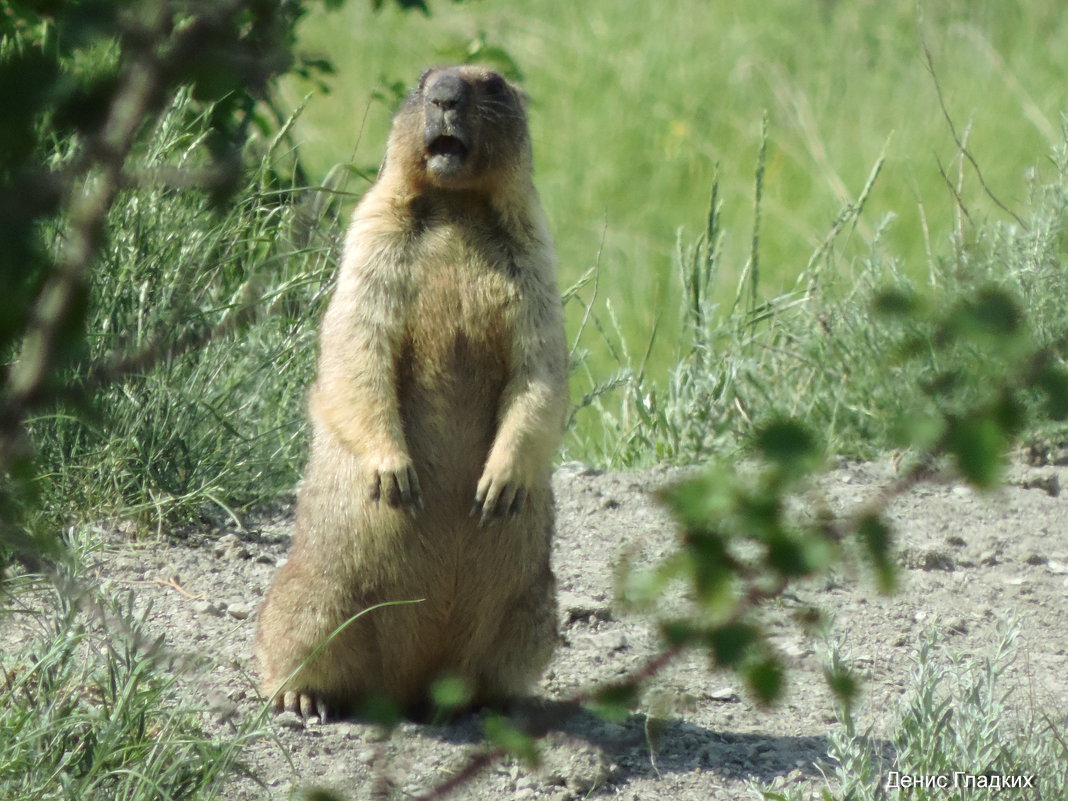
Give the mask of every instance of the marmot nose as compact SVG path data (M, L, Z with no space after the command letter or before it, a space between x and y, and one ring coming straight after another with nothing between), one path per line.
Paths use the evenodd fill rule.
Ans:
M436 76L426 90L426 96L429 102L443 110L456 109L460 108L466 99L468 86L459 76L449 73L445 73L440 76Z

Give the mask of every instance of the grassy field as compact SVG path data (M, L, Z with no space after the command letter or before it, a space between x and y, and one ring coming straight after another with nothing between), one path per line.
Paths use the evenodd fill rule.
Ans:
M780 0L763 5L678 3L660 19L644 6L543 2L523 7L487 1L436 5L430 18L387 6L376 16L363 1L311 14L302 24L302 47L330 57L338 66L329 95L293 81L283 87L282 111L302 106L293 128L310 185L345 186L342 196L290 188L284 143L264 149L239 198L222 216L199 196L146 189L124 194L111 212L109 244L94 275L90 354L95 359L175 330L209 330L248 297L262 297L260 313L235 344L225 338L97 394L80 418L61 411L30 420L41 457L41 505L50 517L131 515L155 527L214 508L225 516L294 486L305 459L303 398L313 370L317 324L333 271L342 217L373 177L397 100L426 64L477 57L522 74L530 99L538 182L558 241L564 289L597 271L567 302L569 337L573 344L572 421L561 457L616 467L661 462L693 463L733 449L762 415L804 415L837 453L866 457L902 443L894 428L902 407L901 380L915 380L935 365L915 365L889 379L883 367L896 333L870 316L870 294L880 285L911 281L951 299L955 289L994 279L1050 313L1035 318L1046 337L1055 338L1063 317L1063 166L1056 157L1068 28L1055 3L947 2L924 14L886 4L817 4L802 13ZM146 170L183 158L202 134L179 97L139 158ZM943 115L924 47L928 48L953 125ZM953 136L967 143L993 200ZM719 213L707 216L714 186Z
M70 367L73 401L42 409L26 423L37 461L23 476L26 530L63 531L73 559L97 546L95 521L132 520L159 534L190 520L204 532L294 487L305 462L304 394L313 372L316 330L338 250L339 218L371 180L397 99L427 64L475 59L518 73L530 95L538 181L559 245L562 288L581 283L566 307L574 358L572 423L563 455L608 467L719 459L729 470L762 419L797 417L827 453L866 456L894 448L946 455L990 469L1018 439L1068 442L1068 270L1068 154L1062 129L1068 56L1068 20L1058 0L945 0L925 6L870 2L583 3L434 2L431 18L351 0L339 12L317 11L303 22L303 46L331 58L339 70L328 96L294 80L284 87L282 111L305 104L294 129L311 187L348 177L343 198L292 186L284 139L252 149L237 201L217 206L202 192L132 182L116 195L91 275L83 362ZM211 798L255 724L222 744L200 736L195 712L176 702L171 656L145 641L124 595L89 581L83 598L62 573L34 638L3 656L0 796L15 798ZM131 176L193 162L206 134L202 109L181 92L129 159ZM159 341L164 355L152 366L94 386L91 367ZM882 305L898 315L873 316L872 298L887 284L901 290ZM6 576L4 591L40 592L35 579ZM66 230L61 218L42 227L44 243L61 243ZM838 751L858 765L869 756L843 742ZM902 731L902 743L933 741L927 732ZM1034 759L1052 761L1045 744Z
M629 352L638 360L660 318L648 375L661 381L680 356L681 290L675 259L677 240L689 244L703 229L711 188L719 179L723 244L713 288L717 300L729 302L753 250L754 178L765 114L767 135L758 257L760 293L771 297L792 287L838 216L856 200L880 156L886 161L860 218L838 238L828 267L848 284L858 261L879 247L912 276L927 276L933 262L948 255L958 215L950 180L974 218L1010 219L985 193L970 164L959 178L958 144L943 114L924 53L928 47L957 135L975 157L988 188L1012 211L1025 205L1034 179L1048 175L1046 154L1060 139L1064 76L1068 70L1068 21L1058 0L946 0L937 3L735 2L636 3L483 0L461 3L432 2L432 17L402 13L389 4L377 15L366 2L350 2L339 12L319 12L302 23L302 46L331 57L337 68L330 95L313 94L296 128L316 180L342 161L373 169L381 156L396 93L430 64L475 59L506 67L511 58L530 96L537 179L558 243L563 287L600 262L599 315L611 306ZM603 342L591 342L593 373L603 375L618 365ZM310 87L292 84L287 97L297 105ZM584 310L572 303L569 324L575 333Z

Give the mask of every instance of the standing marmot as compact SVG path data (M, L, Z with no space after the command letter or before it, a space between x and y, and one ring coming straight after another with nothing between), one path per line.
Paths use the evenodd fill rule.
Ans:
M567 402L567 357L551 239L533 186L529 137L521 94L498 74L479 67L429 69L396 115L379 179L360 202L348 231L336 288L323 319L317 379L310 392L311 454L297 504L296 532L289 560L277 573L260 613L257 647L266 692L277 706L307 716L350 710L367 696L386 696L404 710L422 702L433 680L448 674L466 680L477 704L520 694L541 674L555 644L555 582L549 563L555 508L550 483L552 457L561 437ZM358 618L312 658L312 654L346 619L379 602L422 599L420 603L383 607Z

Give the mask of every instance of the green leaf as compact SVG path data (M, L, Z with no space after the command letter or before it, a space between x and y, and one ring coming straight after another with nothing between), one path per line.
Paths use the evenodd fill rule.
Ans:
M736 501L737 513L746 532L753 537L765 540L778 536L782 529L782 494L776 489L767 489L754 492L738 491Z
M662 636L669 646L676 648L688 645L699 635L699 632L693 624L685 620L675 620L661 622L660 628Z
M893 441L898 448L912 448L921 453L929 450L942 436L945 429L945 423L942 415L919 413L915 410L910 409L900 414L894 422L892 429Z
M621 722L627 719L630 712L638 703L640 694L637 684L633 682L626 682L610 685L600 689L597 693L590 707L595 714L610 722Z
M419 11L429 18L430 14L430 10L425 0L395 0L396 5L404 11L410 11L415 10Z
M671 581L686 572L689 560L685 554L679 553L673 555L654 569L625 569L620 587L620 594L623 601L639 608L647 607L657 601Z
M812 530L797 532L781 530L767 540L766 564L780 576L789 579L797 578L813 575L826 567L832 561L834 554L831 544L820 534Z
M1046 396L1045 405L1045 412L1050 419L1056 421L1063 421L1068 418L1068 372L1061 365L1051 364L1041 369L1035 379L1035 383Z
M768 541L768 548L765 560L768 566L774 571L782 576L795 577L807 575L810 571L807 565L804 552L797 540L784 532L780 532Z
M384 695L372 695L363 699L356 711L359 718L366 722L380 725L388 728L396 725L402 720L402 716L396 703Z
M439 709L447 712L461 708L470 703L472 696L472 691L468 683L460 677L448 676L437 680L431 687L430 692L432 701Z
M809 428L797 420L789 419L782 419L763 426L756 434L756 448L767 459L784 467L794 468L811 465L821 457L820 448L814 435Z
M877 293L873 299L872 306L874 312L879 315L898 317L908 317L915 316L919 310L919 302L915 294L910 290L902 288L887 288Z
M697 478L675 484L659 492L659 499L667 505L681 525L688 530L695 530L708 528L710 522L720 519L730 513L734 504L732 493L732 483L725 471L713 469L704 475Z
M825 677L828 685L834 695L846 708L850 708L859 690L859 684L855 676L845 668L839 667L828 668L825 672Z
M301 801L343 801L343 797L331 791L319 788L307 788L301 794Z
M996 413L974 413L964 418L951 419L947 436L947 446L956 461L958 468L967 480L979 488L990 488L998 483L1002 470L1002 459L1008 445L1008 438L1003 424Z
M778 699L782 692L784 685L784 670L782 665L775 657L767 656L754 661L745 668L745 680L750 689L761 704L769 704Z
M948 315L936 339L939 344L948 345L956 341L977 342L981 341L992 344L1004 349L1009 347L1016 337L1024 331L1024 315L1017 301L1006 291L996 287L983 287L973 297L965 298Z
M892 557L893 532L889 525L875 512L861 519L857 527L857 532L875 571L876 580L879 591L885 594L891 593L895 590L897 581L897 567Z
M487 717L483 722L483 729L487 739L495 746L504 750L523 761L528 767L536 767L539 762L539 756L534 738L519 728L514 722L503 716L495 714Z
M976 327L995 336L1013 336L1021 330L1024 318L1022 311L1017 302L1007 291L994 287L986 287L979 291L974 301L966 308Z
M52 94L58 85L59 66L55 59L46 55L35 48L26 48L20 51L11 46L0 63L0 105L4 110L4 124L0 126L0 167L11 168L30 155L34 148L36 126L40 116L48 109Z
M716 532L704 531L687 533L684 537L683 556L687 559L697 600L712 614L722 614L734 606L734 574L731 560L722 537Z
M715 628L708 634L708 643L717 666L732 667L741 663L750 650L760 640L760 631L753 625L746 623L728 623Z

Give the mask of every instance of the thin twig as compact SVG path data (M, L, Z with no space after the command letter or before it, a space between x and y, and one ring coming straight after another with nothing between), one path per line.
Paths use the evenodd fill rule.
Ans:
M1006 206L992 191L987 184L978 163L959 136L948 110L943 94L941 84L934 66L932 55L926 41L922 41L922 47L928 71L932 78L941 110L960 153L967 159L974 169L981 186L985 193L998 207L1011 216L1024 231L1030 231L1029 227L1022 218Z

